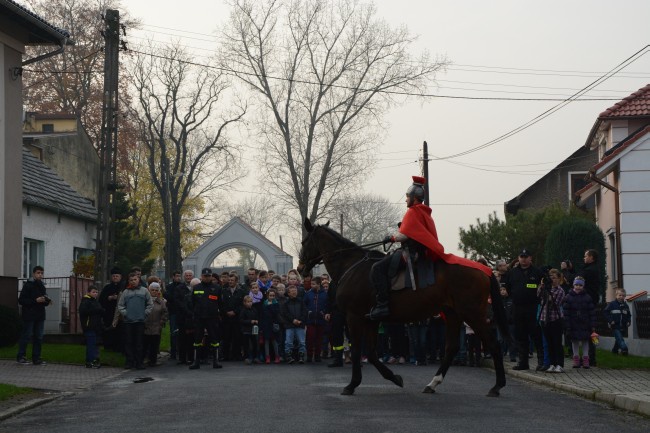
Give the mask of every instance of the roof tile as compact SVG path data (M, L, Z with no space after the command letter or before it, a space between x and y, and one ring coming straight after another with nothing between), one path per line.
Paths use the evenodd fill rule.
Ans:
M84 220L93 221L97 219L97 211L88 200L83 197L46 165L24 148L22 161L23 169L23 203L44 208Z
M599 114L599 119L638 116L650 116L650 83L612 106Z

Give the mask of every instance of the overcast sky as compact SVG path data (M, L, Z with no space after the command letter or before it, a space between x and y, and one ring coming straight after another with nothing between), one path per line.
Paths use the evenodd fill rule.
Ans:
M430 89L432 94L450 97L531 99L566 98L583 88L650 43L649 30L650 0L600 1L454 1L377 1L378 15L395 26L404 24L419 38L415 46L415 53L425 49L434 54L445 56L453 64L438 76L438 87ZM589 98L614 99L572 103L520 133L477 152L462 157L430 162L431 205L441 242L448 251L457 253L458 231L493 212L503 215L503 203L517 195L584 144L589 131L599 113L650 82L650 52L585 95ZM479 146L520 126L556 105L558 101L480 100L433 97L405 105L386 116L386 135L379 149L377 168L364 184L366 190L383 194L392 202L401 203L412 176L420 173L418 160L422 143L425 139L433 156L445 157ZM131 15L142 20L142 30L129 33L127 39L135 43L146 37L163 41L173 34L197 56L208 55L214 44L207 41L227 18L228 8L218 0L180 2L176 0L123 0ZM238 188L253 191L255 179L251 177Z

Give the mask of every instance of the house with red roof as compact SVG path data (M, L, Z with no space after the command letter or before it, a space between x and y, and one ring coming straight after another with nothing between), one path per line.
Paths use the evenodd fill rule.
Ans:
M589 171L587 185L576 193L578 205L595 198L597 223L607 237L607 300L613 299L615 287L624 287L629 296L650 289L650 83L601 113L596 120L586 140L585 148L598 153L598 161Z

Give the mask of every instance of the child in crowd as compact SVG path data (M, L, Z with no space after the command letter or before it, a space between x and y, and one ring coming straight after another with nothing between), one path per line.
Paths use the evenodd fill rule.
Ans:
M78 309L81 323L86 343L86 358L85 362L86 368L101 368L99 357L99 350L97 346L97 339L101 335L103 328L103 323L102 318L105 311L97 300L99 293L98 289L94 285L90 285L87 290L87 294L83 297Z
M277 289L278 283L279 285L282 281L281 280L281 276L277 274L275 274L271 279L271 288L276 289Z
M626 292L623 288L617 288L615 292L616 299L608 304L604 312L608 325L613 331L615 339L615 343L612 349L612 353L618 354L620 349L622 356L628 356L628 348L625 342L622 334L625 329L631 325L631 315L629 306L625 300Z
M285 350L285 343L284 345L286 334L285 329L282 321L280 317L280 326L279 349L278 347L280 359L286 359ZM287 301L285 283L279 283L276 289L276 299L279 305L279 309L281 310L283 304Z
M287 290L288 298L286 302L281 306L281 315L286 332L285 345L285 354L288 359L288 363L293 363L294 359L292 354L294 347L294 340L298 340L298 360L300 364L304 363L305 347L305 322L307 318L307 309L305 303L299 298L296 286L290 285Z
M276 298L276 291L272 288L267 291L267 298L263 303L263 307L261 319L261 324L262 336L264 344L265 363L270 365L271 359L271 346L273 350L274 360L276 364L280 363L279 344L281 335L280 324L280 305Z
M249 295L245 295L243 302L243 308L240 313L240 321L241 331L243 335L243 342L245 358L245 363L249 365L253 363L258 363L258 349L259 317L256 309L253 308L253 298Z
M153 308L151 312L145 320L144 339L143 341L144 345L143 356L147 358L148 362L148 366L152 367L160 365L157 361L161 338L162 329L165 325L168 319L168 311L165 300L162 296L160 283L154 281L150 283L148 289L153 301Z
M547 342L549 358L549 366L545 371L552 373L559 373L563 372L564 358L564 352L562 343L563 323L563 311L561 307L564 300L565 294L564 290L561 285L562 279L562 275L560 271L556 269L550 269L549 275L551 282L551 287L549 288L539 285L538 294L541 303L540 318L541 327Z
M580 368L580 361L579 350L582 346L582 367L586 369L590 368L588 352L591 333L595 331L595 309L592 298L584 289L585 280L582 276L576 276L573 283L573 288L566 297L564 303L564 313L567 323L567 331L572 341L573 361L573 368Z
M470 326L465 323L466 337L466 343L467 351L469 362L469 367L476 367L480 366L481 354L481 341Z
M261 293L265 294L268 289L272 287L272 281L268 274L268 272L264 270L260 270L258 275L257 284Z
M425 321L409 322L407 325L407 330L409 338L410 348L409 352L410 358L410 364L421 366L426 366L426 337L428 326L428 321L424 320Z

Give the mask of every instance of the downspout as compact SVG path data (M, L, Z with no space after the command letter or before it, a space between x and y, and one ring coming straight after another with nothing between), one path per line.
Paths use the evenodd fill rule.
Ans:
M65 37L59 40L59 48L53 51L26 60L21 63L23 67L30 64L38 62L50 57L63 53L65 49L65 47L69 42L69 38Z
M623 288L623 282L622 261L620 217L619 194L619 190L596 176L591 170L589 173L589 180L594 182L611 191L615 194L615 204L616 226L615 228L616 240L615 239L616 247L617 277L617 284L619 288ZM616 170L615 174L618 178L618 173Z

